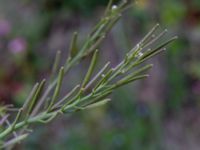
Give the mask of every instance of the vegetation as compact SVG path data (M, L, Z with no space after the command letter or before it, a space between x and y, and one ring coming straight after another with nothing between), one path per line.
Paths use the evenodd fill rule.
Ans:
M1 106L0 113L1 117L0 124L0 142L1 148L11 147L15 144L18 143L27 137L32 131L31 125L35 123L47 123L59 115L62 115L66 113L70 113L103 105L110 101L109 95L117 88L135 81L149 77L146 73L153 65L151 64L144 64L147 60L166 50L166 46L178 37L173 37L161 43L161 40L167 32L167 30L159 32L159 24L156 24L150 31L136 46L129 50L122 61L117 66L111 67L109 61L97 72L94 74L99 52L98 47L105 38L108 33L121 17L123 11L129 7L128 3L124 1L114 6L111 1L110 1L103 17L91 31L86 38L85 42L82 45L80 49L78 46L78 33L74 32L69 49L70 51L66 63L60 66L61 51L58 51L55 60L50 77L35 84L25 102L21 108L14 108L10 105ZM68 72L84 58L89 55L92 55L91 61L86 74L81 83L77 85L63 97L59 99L59 94L61 90L64 77Z

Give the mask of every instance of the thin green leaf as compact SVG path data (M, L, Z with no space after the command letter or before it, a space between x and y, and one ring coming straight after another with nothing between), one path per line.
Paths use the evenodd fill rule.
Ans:
M164 47L170 43L177 39L176 35L175 37L174 37L163 43L161 45L154 49L149 51L145 52L144 55L139 58L141 59L145 59L143 58L147 57L152 54Z
M107 16L109 14L111 7L113 3L113 0L109 0L108 4L105 11L105 16Z
M144 43L143 48L145 48L156 42L156 41L160 39L167 33L167 29L166 29L158 35L156 36L151 40L145 44Z
M69 50L70 54L69 55L70 58L74 58L76 55L78 50L77 46L77 42L78 34L77 32L74 32L73 35Z
M34 93L33 97L31 98L30 103L28 106L27 112L26 115L26 119L28 119L28 117L32 111L34 105L35 105L38 98L43 88L46 81L47 80L43 79Z
M146 35L140 42L139 44L142 45L146 44L144 43L147 42L148 40L151 36L157 29L159 26L159 24L156 24Z
M28 97L23 105L22 109L23 107L23 112L25 112L30 104L30 103L33 98L33 97L35 94L38 88L39 84L40 83L36 83L30 93Z
M1 148L6 148L7 147L15 144L18 143L23 140L29 135L27 134L23 134L18 136L17 137L12 139L5 143L3 145Z
M58 97L62 83L64 75L64 67L61 67L58 75L58 78L55 90L54 89L54 93L51 100L48 108L47 111L51 111L50 110L52 107L54 103Z
M123 79L119 81L115 84L114 83L113 89L123 86L137 80L143 79L148 77L150 75L141 75L137 76L134 76L134 77L127 80L125 79L126 80Z
M93 55L89 68L86 74L82 84L82 88L86 87L85 86L88 82L94 70L95 64L96 66L97 58L98 50L96 50Z
M53 106L53 109L57 107L63 103L64 102L75 93L80 86L81 85L78 85L76 86L65 96Z
M105 99L104 99L95 103L90 104L84 107L84 109L89 109L98 107L106 104L110 101L112 100L108 98L107 98Z
M109 66L110 62L109 62L107 63L106 63L104 67L94 76L96 77L93 77L85 87L85 89L87 89L99 78L100 78L103 73L107 68Z
M61 51L57 51L56 55L53 66L51 75L53 76L50 78L54 78L53 77L57 71L60 60L61 56Z
M152 68L153 66L153 64L149 64L147 65L146 65L138 69L139 70L134 71L128 75L125 75L127 76L122 79L127 79L132 78L132 77L140 74ZM128 69L127 71L129 71Z
M16 124L20 117L22 113L22 109L19 109L19 110L16 117L15 118L14 122L11 124L11 130L13 130L14 129Z

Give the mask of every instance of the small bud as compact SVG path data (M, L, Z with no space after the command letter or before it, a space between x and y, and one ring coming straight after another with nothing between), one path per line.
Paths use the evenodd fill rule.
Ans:
M121 73L124 74L125 72L125 70L122 70Z
M151 51L153 49L149 48L148 47L147 51Z
M158 23L156 24L157 28L160 24Z
M112 10L116 10L118 8L117 5L113 5L112 8Z
M136 47L136 49L139 49L140 48L140 44L137 44Z
M104 19L108 21L110 18L108 17L104 17L106 18Z
M102 74L101 77L104 78L105 76L105 74Z
M138 54L137 52L136 58L139 58L143 56L143 54L144 53L140 52Z

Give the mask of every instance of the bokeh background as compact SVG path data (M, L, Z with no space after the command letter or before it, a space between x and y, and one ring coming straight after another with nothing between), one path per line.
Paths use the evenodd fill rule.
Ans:
M32 135L25 141L14 149L27 150L94 150L199 150L200 144L200 31L200 0L138 0L133 2L132 7L124 13L122 18L119 22L108 35L100 48L101 52L99 60L99 66L109 60L114 65L118 63L123 57L125 53L141 39L150 28L158 22L161 24L161 28L168 28L170 35L178 35L179 39L174 43L169 46L167 51L159 56L150 61L155 64L148 79L128 85L119 89L112 94L112 102L105 106L94 109L60 117L56 119L47 125L35 125L35 129ZM62 50L63 62L67 56L70 39L74 31L80 32L80 43L83 42L85 36L95 24L102 15L108 0L33 0L0 0L0 102L5 104L12 103L16 106L20 106L24 101L33 84L37 81L49 75L52 63L57 50ZM87 59L71 71L65 81L63 88L63 93L67 91L79 82L83 76L88 64Z

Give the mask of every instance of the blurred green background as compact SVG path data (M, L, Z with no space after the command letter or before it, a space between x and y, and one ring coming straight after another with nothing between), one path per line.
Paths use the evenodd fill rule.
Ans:
M35 129L32 135L24 142L14 149L27 150L95 150L199 150L200 144L200 57L200 0L138 0L133 2L132 7L124 13L122 18L119 22L113 29L102 44L101 49L101 55L99 59L99 67L107 61L111 61L112 65L116 65L123 57L125 53L143 37L153 25L159 22L162 28L168 28L170 36L178 35L179 39L169 47L167 51L159 56L150 61L155 64L148 79L128 85L117 90L112 96L112 102L105 106L87 111L78 112L68 116L58 118L47 125L35 125ZM8 103L13 103L17 106L21 105L25 99L33 84L37 81L49 75L54 56L57 50L62 50L63 56L63 63L67 56L70 39L73 32L76 31L80 32L80 43L84 41L84 37L101 17L108 1L104 0L20 0L16 1L10 0L0 0L0 102L5 104ZM79 82L84 74L88 64L88 60L84 60L81 64L77 66L71 71L66 79L63 89L63 94Z

